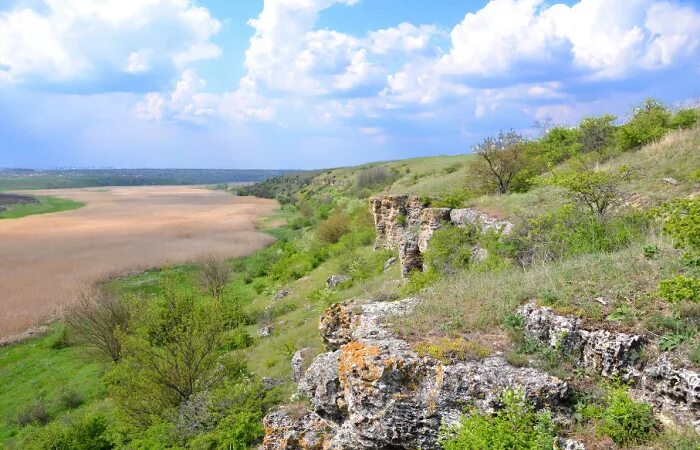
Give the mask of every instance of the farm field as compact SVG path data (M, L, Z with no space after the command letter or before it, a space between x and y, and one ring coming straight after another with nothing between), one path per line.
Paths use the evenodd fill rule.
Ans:
M247 255L269 243L274 238L255 229L257 219L272 212L277 206L277 201L244 197L233 197L227 193L195 187L120 187L96 189L70 189L32 192L32 194L56 196L85 204L83 208L54 214L30 216L0 222L0 339L19 332L57 313L74 299L84 285L106 278L166 265L192 261L203 255L212 253L229 258Z

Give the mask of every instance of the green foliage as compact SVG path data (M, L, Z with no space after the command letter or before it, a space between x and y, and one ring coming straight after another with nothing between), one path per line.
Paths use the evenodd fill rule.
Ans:
M662 336L659 340L659 349L662 351L671 351L677 348L691 337L687 334L667 333Z
M44 427L30 427L22 432L18 437L16 447L25 450L107 450L115 448L109 437L106 417L100 414L82 416L68 424L56 421Z
M671 113L659 100L648 99L641 104L633 108L632 116L628 122L620 127L618 133L617 137L620 148L625 151L634 149L658 140L666 133L669 127L671 118Z
M430 244L423 256L427 266L441 274L453 274L458 271L468 267L471 257L472 248L476 241L477 230L473 228L463 228L447 225L435 231L430 241Z
M49 422L51 418L48 409L47 402L42 398L31 402L23 407L18 413L16 419L17 423L22 426L36 423L45 424Z
M692 253L700 253L700 197L692 199L677 199L669 203L655 213L662 218L664 225L663 230L673 237L678 248L683 248Z
M648 226L648 219L644 214L635 213L619 216L612 216L603 221L598 220L596 216L580 211L570 205L557 210L534 217L525 224L526 235L515 233L503 239L507 245L503 249L523 264L528 264L536 260L555 260L585 254L604 252L610 252L621 249L636 241L643 239Z
M347 213L338 213L331 216L319 225L316 231L316 236L319 241L325 244L330 244L337 243L341 237L351 231L350 218Z
M615 130L614 122L617 117L607 114L602 116L592 117L594 116L585 117L579 125L581 137L582 151L585 153L596 151L601 152L607 147L612 145L614 140Z
M507 390L502 394L501 401L503 406L493 417L474 411L462 419L459 427L447 429L442 431L441 445L444 450L509 450L513 449L526 450L551 450L556 437L556 433L550 414L546 412L536 413L526 400L523 393L518 391Z
M543 180L543 184L562 187L568 190L573 199L590 209L591 212L596 214L601 221L609 209L620 202L622 197L621 185L630 180L632 175L629 169L621 166L617 171L611 172L587 170L574 170L557 172Z
M669 302L673 303L685 301L696 302L700 302L700 279L680 275L676 276L676 277L664 280L659 283L659 296Z
M697 124L700 120L700 109L696 108L690 108L686 109L682 109L675 113L671 119L669 126L673 129L684 129L691 128Z
M608 389L600 404L579 405L583 417L594 421L598 433L609 437L618 445L640 444L646 442L658 431L659 425L655 418L652 406L646 403L635 402L629 395L626 389L621 386L613 386Z
M435 207L458 208L464 207L465 203L469 198L470 196L468 192L461 191L443 195L435 199L432 199L430 206Z
M581 151L581 133L579 129L574 128L554 127L548 131L546 135L540 140L539 145L532 150L536 150L536 155L530 155L538 158L544 163L545 169L551 168L576 155Z
M428 269L427 271L413 271L408 275L408 279L401 289L401 295L405 297L413 295L421 291L438 280L440 276L437 271Z
M482 142L474 146L474 153L479 156L470 165L471 172L476 179L482 183L483 188L497 193L504 194L510 191L512 180L527 166L526 154L525 137L517 132L512 130L507 132L501 132L495 137L488 137Z
M76 209L83 207L83 203L61 198L45 196L36 196L38 202L34 203L19 204L0 208L0 219L12 219L19 218L31 215L51 213ZM1 201L0 206L2 206Z

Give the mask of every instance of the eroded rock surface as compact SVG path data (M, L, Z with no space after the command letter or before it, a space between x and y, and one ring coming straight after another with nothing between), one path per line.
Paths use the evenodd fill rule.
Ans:
M502 357L490 357L480 361L470 361L448 364L418 355L406 341L397 338L383 323L388 317L410 313L418 300L408 299L403 301L370 303L352 302L332 306L324 313L319 328L328 351L315 359L299 383L299 393L310 399L312 411L293 418L280 412L265 420L268 428L264 449L286 448L292 434L296 440L303 438L325 449L438 449L437 439L441 425L456 423L467 407L475 407L488 412L497 408L499 395L505 388L519 388L535 405L565 408L570 391L567 383L533 368L519 368L508 365ZM281 446L277 446L277 440L282 440ZM323 442L318 441L323 434Z
M374 197L369 200L370 211L373 215L377 237L375 243L375 248L385 248L398 250L403 276L407 275L411 270L424 270L422 254L428 249L429 242L435 231L445 224L450 223L457 226L473 225L484 231L494 230L504 234L511 233L514 224L496 218L472 208L458 209L425 207L419 197L414 195L385 195L378 197ZM485 250L475 246L474 250L475 260L482 260L486 258Z
M625 378L638 377L639 351L645 340L642 336L623 333L617 333L604 330L589 330L582 328L581 320L573 316L564 316L556 314L551 308L539 306L532 302L518 308L519 314L523 317L526 336L540 341L549 345L554 348L565 350L568 354L578 357L581 366L590 371L606 377L621 376Z

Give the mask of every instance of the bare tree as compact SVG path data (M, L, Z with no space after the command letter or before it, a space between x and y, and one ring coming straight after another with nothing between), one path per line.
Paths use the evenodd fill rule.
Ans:
M526 139L518 132L512 130L507 132L500 132L496 138L488 137L481 143L474 146L474 151L480 158L471 165L472 170L476 176L480 178L486 183L494 186L499 193L507 193L513 179L526 165L524 144Z
M213 255L207 255L200 260L200 286L206 291L217 301L221 301L225 287L229 280L231 272L231 268L226 260L217 257Z
M72 337L79 343L93 347L115 362L119 361L121 357L121 343L119 337L119 330L126 330L130 317L129 307L124 300L100 287L92 286L82 290L78 302L66 312L66 321Z

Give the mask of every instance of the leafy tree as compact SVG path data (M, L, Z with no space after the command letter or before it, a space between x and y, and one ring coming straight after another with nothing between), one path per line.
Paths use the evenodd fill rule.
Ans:
M670 122L670 128L677 129L684 129L691 128L700 122L700 108L689 108L679 110L672 118Z
M613 124L617 117L613 115L606 114L601 116L590 116L583 119L579 125L582 150L585 153L596 151L600 152L609 145L611 145L614 138L615 128Z
M514 178L526 166L525 137L517 132L512 130L507 132L500 132L496 138L488 137L481 143L474 146L474 153L480 157L471 163L472 171L476 177L486 185L494 188L497 192L502 194L507 193Z
M619 128L618 137L618 142L622 150L630 150L655 141L661 138L668 131L671 115L670 111L660 101L652 99L648 99L633 109L632 116L628 122Z
M581 148L581 133L579 129L575 128L556 127L551 129L540 141L537 150L537 154L532 157L538 157L543 160L545 165L544 169L550 168L570 158L580 152Z
M624 167L612 172L588 170L559 172L544 180L545 184L559 186L565 188L575 200L589 208L592 213L596 214L599 220L603 220L609 208L619 203L623 194L621 187L623 183L629 180L633 174L628 168Z
M195 394L206 390L223 378L225 374L221 369L219 360L223 330L226 319L221 303L213 300L199 300L190 292L183 291L174 286L165 286L163 298L148 305L136 316L132 334L121 336L125 357L108 373L107 380L112 396L119 409L124 412L128 422L139 427L145 427L164 417Z

